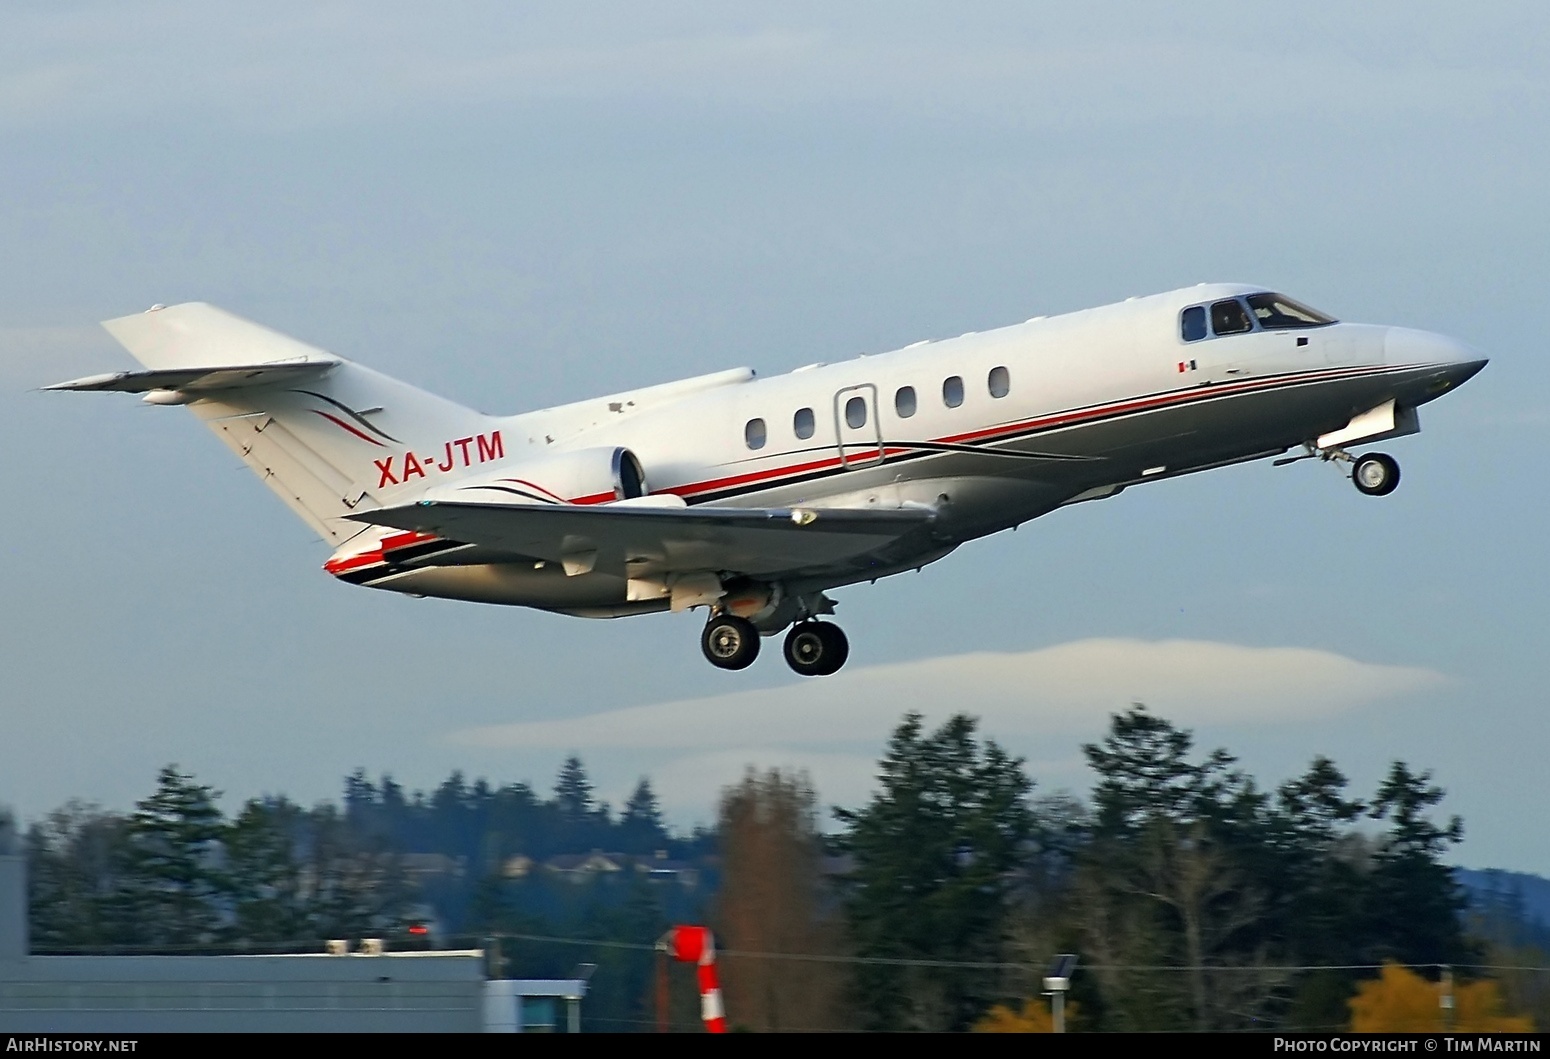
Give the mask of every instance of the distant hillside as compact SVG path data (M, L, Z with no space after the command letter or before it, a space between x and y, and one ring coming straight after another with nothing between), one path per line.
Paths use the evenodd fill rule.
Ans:
M1477 929L1485 936L1508 943L1542 946L1550 945L1550 880L1533 874L1493 869L1461 869L1455 869L1455 877L1468 893L1471 913L1478 917Z
M1528 919L1550 926L1550 880L1533 874L1493 869L1460 869L1455 869L1456 878L1470 893L1472 898L1477 894L1493 897L1515 894L1521 899L1523 911Z

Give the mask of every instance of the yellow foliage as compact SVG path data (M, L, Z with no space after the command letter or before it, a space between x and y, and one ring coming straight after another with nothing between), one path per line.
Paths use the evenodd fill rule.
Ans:
M1033 998L1026 1001L1020 1013L1004 1005L996 1005L978 1022L972 1027L974 1032L1005 1033L1044 1033L1053 1032L1053 1017L1047 999ZM1079 1006L1069 999L1065 1005L1065 1018L1068 1031Z
M1451 1030L1463 1032L1532 1032L1534 1028L1530 1017L1506 1015L1497 982L1484 980L1454 986L1454 1009L1451 1021L1441 1003L1444 985L1430 981L1396 964L1388 963L1383 967L1380 978L1361 983L1357 996L1349 1001L1352 1016L1350 1029L1355 1032L1437 1032Z

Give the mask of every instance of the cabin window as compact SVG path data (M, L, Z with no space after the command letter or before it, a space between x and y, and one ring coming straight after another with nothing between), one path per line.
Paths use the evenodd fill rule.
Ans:
M964 399L964 389L962 377L952 376L944 380L942 388L943 399L946 406L950 408L955 408L961 405Z
M1009 393L1010 385L1009 370L1003 366L997 366L989 372L987 383L991 398L1004 398Z
M895 396L895 405L896 411L900 418L908 418L913 416L917 409L916 391L910 386L905 386L898 389Z
M765 421L761 418L755 418L748 421L745 427L745 441L749 449L755 450L763 448L767 439L767 431Z
M1263 329L1276 330L1325 326L1337 322L1334 318L1296 302L1282 295L1268 292L1250 295L1245 299Z
M1207 333L1206 310L1204 306L1193 306L1184 310L1181 316L1181 336L1183 341L1192 342L1200 340L1206 337Z
M1254 328L1247 312L1241 303L1235 299L1228 299L1214 303L1211 307L1211 322L1214 333L1219 336L1249 332Z
M796 438L804 440L811 438L815 431L815 416L812 408L805 407L798 410L793 416L793 428Z
M862 396L854 396L847 401L845 407L845 421L849 427L858 429L865 426L867 421L867 402Z

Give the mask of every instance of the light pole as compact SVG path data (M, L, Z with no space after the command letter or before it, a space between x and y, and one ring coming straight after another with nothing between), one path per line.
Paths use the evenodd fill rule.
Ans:
M1064 998L1070 986L1070 979L1077 963L1077 956L1073 954L1059 954L1055 958L1043 980L1044 990L1051 998L1051 1006L1053 1031L1057 1033L1065 1033L1065 1021Z
M586 992L590 979L597 969L597 965L593 963L579 963L573 973L573 980L577 987L572 995L566 997L568 1012L568 1033L580 1033L580 1003Z

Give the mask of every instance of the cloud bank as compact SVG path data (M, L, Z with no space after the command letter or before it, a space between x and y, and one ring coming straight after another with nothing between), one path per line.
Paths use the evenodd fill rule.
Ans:
M623 708L583 717L514 723L457 730L448 737L457 744L489 748L582 750L677 750L702 755L745 747L813 749L877 742L907 710L918 710L934 723L959 710L982 717L985 731L999 739L1018 739L1058 732L1096 732L1108 714L1136 701L1181 724L1278 722L1326 717L1362 704L1437 686L1447 678L1433 670L1365 663L1328 651L1289 647L1267 648L1188 640L1147 641L1105 638L1084 640L1018 653L980 652L856 669L825 679L695 699Z

